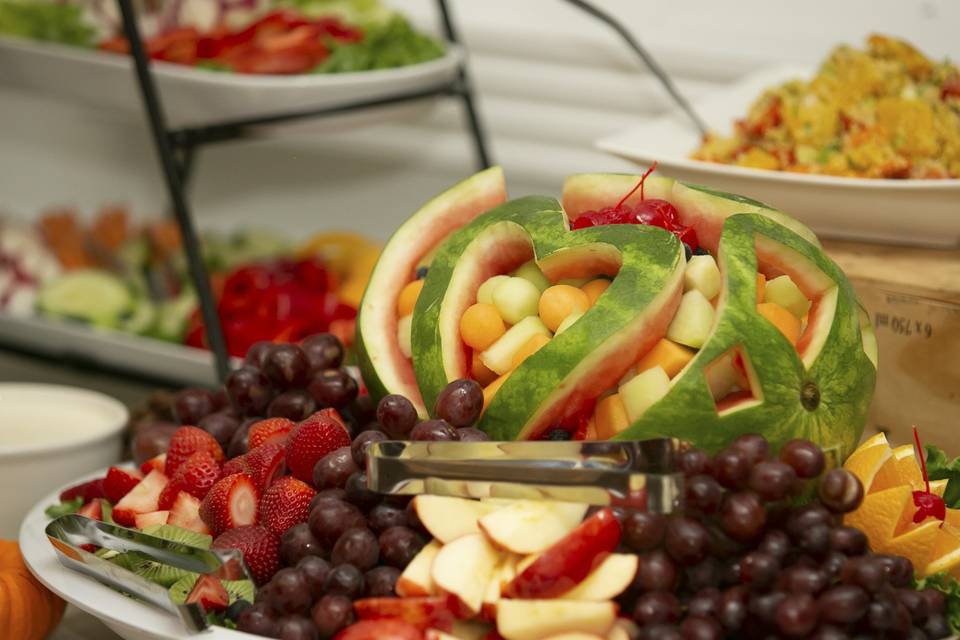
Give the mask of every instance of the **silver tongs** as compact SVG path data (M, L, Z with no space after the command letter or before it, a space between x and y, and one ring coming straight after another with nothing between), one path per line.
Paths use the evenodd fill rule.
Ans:
M675 439L663 438L640 441L587 441L567 442L537 441L515 442L424 442L385 441L372 444L367 455L368 488L376 492L402 495L429 494L474 498L502 498L564 501L623 507L654 512L669 512L679 507L682 495L682 474L675 471L674 460L679 444Z
M177 604L172 601L167 589L86 550L92 546L117 552L136 552L156 562L199 574L207 574L222 580L251 580L239 550L209 550L167 540L135 530L109 524L74 514L62 516L49 523L45 530L48 539L56 551L60 564L87 575L108 586L178 615L188 630L192 632L205 631L209 626L205 612L199 604Z

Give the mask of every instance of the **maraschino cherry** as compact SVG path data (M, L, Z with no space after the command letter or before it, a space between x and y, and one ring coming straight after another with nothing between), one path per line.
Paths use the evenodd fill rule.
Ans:
M913 518L913 523L919 523L930 517L936 518L943 521L946 515L946 509L944 499L930 492L930 485L923 451L916 426L913 426L913 432L918 455L920 459L923 478L925 485L925 491L913 491L913 498L914 504L917 509Z

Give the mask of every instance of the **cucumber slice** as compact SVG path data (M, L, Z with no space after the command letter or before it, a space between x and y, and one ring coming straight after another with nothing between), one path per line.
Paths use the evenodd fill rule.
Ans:
M42 286L38 296L37 305L40 311L46 314L68 318L73 318L103 326L116 326L122 316L131 311L134 300L128 287L122 280L102 270L85 269L70 272L52 280Z

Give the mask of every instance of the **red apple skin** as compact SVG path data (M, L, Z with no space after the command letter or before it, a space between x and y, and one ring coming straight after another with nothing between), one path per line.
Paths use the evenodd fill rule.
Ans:
M431 628L447 631L451 631L455 616L450 598L443 596L425 597L406 598L394 597L382 597L361 599L354 602L354 609L359 619L364 620L398 619L414 626L422 631Z
M423 640L424 636L421 630L405 621L393 618L386 618L374 620L362 620L343 629L335 636L333 640Z
M621 536L621 527L611 508L605 508L594 513L569 534L549 548L529 566L507 585L504 596L510 598L534 599L558 597L583 580L605 556L617 549Z

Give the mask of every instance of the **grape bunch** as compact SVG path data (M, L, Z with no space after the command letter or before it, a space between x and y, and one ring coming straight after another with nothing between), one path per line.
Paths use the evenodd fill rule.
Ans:
M951 635L944 614L944 595L938 591L913 589L913 566L907 558L870 553L866 536L858 529L842 526L842 515L857 508L863 499L863 487L854 475L840 467L824 473L824 453L811 442L797 439L786 444L775 458L763 436L751 434L738 437L730 446L711 457L699 449L689 449L679 454L679 466L685 476L685 510L671 515L637 512L623 513L623 544L639 556L639 567L632 588L620 597L621 608L640 625L640 639L803 638L826 640L853 638L937 639ZM816 500L801 505L802 501L816 481Z

